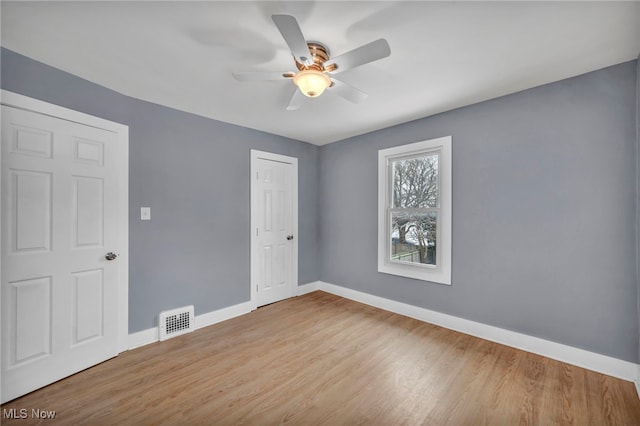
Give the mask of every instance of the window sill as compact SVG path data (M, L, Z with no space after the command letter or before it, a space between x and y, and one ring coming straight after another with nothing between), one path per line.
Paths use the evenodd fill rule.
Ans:
M393 264L386 263L378 266L378 272L388 274L430 282L445 285L451 285L450 275L438 268L431 268L411 265Z

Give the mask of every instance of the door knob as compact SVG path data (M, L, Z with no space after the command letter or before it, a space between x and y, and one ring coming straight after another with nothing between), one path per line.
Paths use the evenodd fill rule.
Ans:
M287 235L287 240L291 240L295 237L293 235L289 235L288 237Z
M111 261L117 258L118 255L112 252L108 252L105 256L105 259L109 261Z

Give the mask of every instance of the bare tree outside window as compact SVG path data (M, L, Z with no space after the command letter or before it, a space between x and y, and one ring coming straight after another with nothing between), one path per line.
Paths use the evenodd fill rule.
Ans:
M412 158L399 159L392 162L393 169L391 219L391 260L429 265L436 265L438 209L439 205L438 170L439 155L435 153Z

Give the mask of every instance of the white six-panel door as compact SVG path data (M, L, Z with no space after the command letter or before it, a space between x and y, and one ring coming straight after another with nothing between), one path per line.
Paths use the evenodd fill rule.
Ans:
M254 198L252 215L253 221L252 282L255 287L255 305L258 307L294 296L297 283L297 199L295 195L297 171L297 162L292 158L263 153L259 155L255 152L252 161L253 176L252 193Z
M118 255L119 234L116 153L113 132L3 105L2 110L2 332L2 400L7 401L117 355L118 351L118 293L119 259L107 260L104 256L111 251Z

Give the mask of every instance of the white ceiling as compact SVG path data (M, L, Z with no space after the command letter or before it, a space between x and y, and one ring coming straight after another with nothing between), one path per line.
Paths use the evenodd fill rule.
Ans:
M1 42L4 47L124 94L199 115L320 145L580 74L637 58L640 51L640 2L432 2L328 1L142 2L1 2ZM292 81L238 82L230 74L235 71L286 71L295 69L287 46L270 17L274 12L295 15L307 40L322 41L335 56L379 38L386 38L392 48L390 57L339 74L342 80L370 94L363 104L353 104L329 93L314 99L306 99L302 108L294 112L285 109L294 88Z

